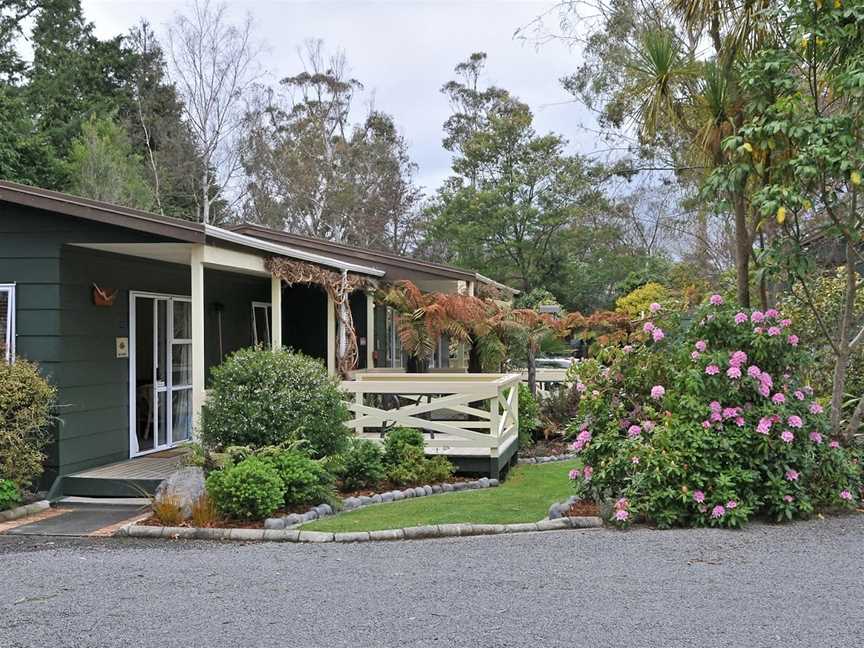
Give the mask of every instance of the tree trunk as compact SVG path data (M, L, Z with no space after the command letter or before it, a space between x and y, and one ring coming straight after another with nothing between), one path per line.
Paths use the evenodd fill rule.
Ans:
M734 195L733 200L735 215L735 235L737 290L737 299L741 307L750 308L749 269L749 265L752 249L747 224L745 202L742 195Z
M528 383L529 389L532 395L536 397L536 349L533 343L529 342L527 350L527 363Z
M836 342L837 354L835 364L831 405L830 421L833 434L837 435L841 433L840 426L842 415L842 407L845 390L845 382L851 355L850 338L850 331L853 318L856 292L857 276L854 260L854 251L852 241L847 238L845 251L846 287L844 300ZM847 438L847 442L851 440Z
M208 173L206 167L201 178L202 186L201 184L202 200L202 224L209 224L210 220L210 203L209 192Z
M864 394L861 394L860 398L847 427L845 436L848 443L851 444L856 436L861 423L862 417L864 417Z
M469 349L468 368L468 373L483 373L483 369L478 348L476 343L473 339Z

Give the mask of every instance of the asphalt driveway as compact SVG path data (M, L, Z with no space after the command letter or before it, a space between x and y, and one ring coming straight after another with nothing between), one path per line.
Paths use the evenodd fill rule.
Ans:
M345 545L246 544L122 539L77 539L0 536L0 644L3 648L119 646L128 647L421 646L713 647L805 646L809 647L864 646L864 514L781 526L755 525L744 531L570 531L443 540Z

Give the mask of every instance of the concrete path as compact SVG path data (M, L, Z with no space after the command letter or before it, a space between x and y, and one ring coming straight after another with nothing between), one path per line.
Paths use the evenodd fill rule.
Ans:
M69 536L112 535L119 527L133 519L141 516L149 510L149 504L99 504L66 502L53 507L48 515L38 516L36 520L30 521L26 518L19 520L18 525L2 532L8 535Z
M128 646L143 647L431 647L684 647L824 647L864 645L864 514L781 526L754 525L742 532L712 531L593 530L354 545L249 544L121 539L58 539L0 536L0 644L3 648Z

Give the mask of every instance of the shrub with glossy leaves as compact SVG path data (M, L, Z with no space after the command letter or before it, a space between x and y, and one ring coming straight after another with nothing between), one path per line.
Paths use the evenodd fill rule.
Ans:
M206 490L220 514L230 518L255 520L267 517L279 508L284 499L283 483L276 469L270 464L256 457L250 457L237 464L230 464L221 470L211 472L206 481Z
M584 363L576 383L582 385L578 414L569 427L573 450L580 453L585 466L570 474L578 494L610 505L614 521L624 524L641 517L661 526L684 525L739 526L758 513L780 520L806 517L818 508L853 507L861 496L861 469L858 457L829 437L828 416L801 377L809 359L794 331L792 322L776 311L745 311L726 304L717 294L685 321L658 313L643 322L643 342L604 350L594 363Z
M8 479L25 489L40 476L43 470L44 448L50 440L51 413L55 402L56 391L40 374L36 364L18 358L14 363L8 364L0 360L0 479Z
M312 459L301 452L269 447L256 452L254 456L275 469L283 484L283 502L287 507L309 504L315 505L325 502L333 501L335 497L334 484L334 478L321 463Z
M241 350L229 356L222 365L213 369L211 387L202 414L202 438L210 447L224 447L233 445L259 447L284 444L295 440L305 440L313 456L320 457L340 452L345 446L350 433L344 424L349 415L337 379L328 375L325 366L319 361L289 350L270 351L251 348Z
M21 503L22 499L20 491L18 487L13 481L5 479L0 479L0 511L12 508L17 506Z

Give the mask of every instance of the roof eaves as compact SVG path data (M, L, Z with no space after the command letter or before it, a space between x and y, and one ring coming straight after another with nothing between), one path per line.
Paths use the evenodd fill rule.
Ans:
M312 253L237 232L210 225L204 225L205 233L209 237L266 252L332 267L354 273L380 277L385 276L385 271L371 266L366 266L342 261L325 256Z
M204 227L199 223L166 217L141 210L119 206L63 193L6 181L0 181L0 201L43 210L107 224L168 236L189 242L204 242Z
M245 223L229 228L233 231L256 232L268 238L278 237L282 236L299 239L311 245L336 249L347 255L353 253L361 253L378 258L383 262L396 263L418 269L425 272L451 278L472 280L476 278L475 273L469 270L426 261L422 261L392 253L323 240L295 234L291 234L254 224Z

